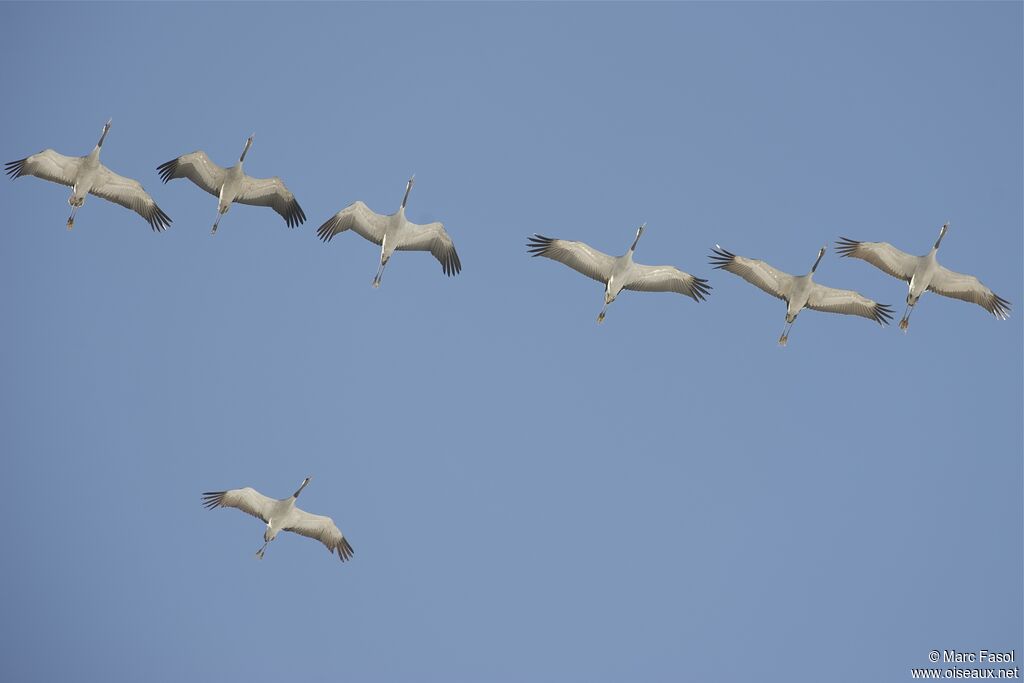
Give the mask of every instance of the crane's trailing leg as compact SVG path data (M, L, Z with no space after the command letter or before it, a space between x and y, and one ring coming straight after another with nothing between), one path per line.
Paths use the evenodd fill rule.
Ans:
M69 201L72 208L71 213L67 221L66 226L69 231L73 228L75 216L77 211L83 204L85 200L77 200L73 194Z
M256 555L257 559L263 559L266 549L270 541L265 541L262 547L257 551Z
M219 224L219 222L224 213L218 208L217 216L213 224L211 232L211 236L215 235Z
M899 328L904 332L906 332L908 328L909 324L909 317L913 309L913 304L908 303L907 307L903 316L899 324Z
M380 265L372 283L373 288L379 288L381 284L382 275L389 259L382 257Z
M788 342L788 338L792 323L787 322L784 326L784 329L777 343L781 346L786 346Z
M606 302L600 312L597 318L597 323L603 323L605 319L606 315L606 311L609 304Z

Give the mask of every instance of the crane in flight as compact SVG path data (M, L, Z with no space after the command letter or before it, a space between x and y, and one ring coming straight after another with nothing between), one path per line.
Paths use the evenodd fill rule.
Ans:
M528 238L527 250L533 257L542 256L563 263L576 271L605 285L604 304L597 318L598 324L604 321L607 309L623 289L652 292L673 292L685 295L696 301L703 301L709 295L711 287L706 280L682 271L673 266L654 266L638 264L633 261L633 254L646 226L646 222L637 229L634 241L626 253L617 257L606 254L583 242L555 239L536 234Z
M224 168L212 162L204 151L198 150L161 164L157 169L164 183L176 178L187 178L202 189L218 198L217 215L210 234L215 235L221 218L235 202L251 205L270 207L282 217L289 228L294 228L306 220L305 214L292 193L278 177L264 179L247 176L243 170L244 159L254 140L254 134L247 139L238 162L230 168Z
M1008 319L1011 304L981 283L978 278L946 269L937 262L936 253L950 225L947 221L941 228L938 238L929 252L921 256L915 256L904 252L885 242L860 242L843 237L837 243L837 251L841 256L861 259L894 277L908 282L907 307L899 325L902 331L908 330L910 314L921 296L927 291L977 304L1000 320Z
M290 531L320 541L333 554L337 552L339 559L343 562L351 558L354 552L348 541L330 517L311 514L296 507L294 502L311 480L308 476L295 493L286 498L278 500L267 497L250 487L225 491L207 492L203 494L203 504L208 510L220 507L234 507L263 521L266 525L264 536L265 543L255 554L261 560L269 543L274 540L280 531Z
M334 215L318 228L317 234L324 243L330 242L337 234L351 229L365 239L381 247L379 266L372 283L374 288L380 287L383 271L395 250L414 251L429 251L440 264L445 275L453 276L461 271L461 263L452 241L441 222L434 222L424 225L415 224L405 218L405 207L415 179L414 174L407 182L404 196L398 211L389 215L377 214L361 201L356 201Z
M77 211L83 204L89 193L130 209L144 218L155 232L163 232L172 221L159 207L138 181L114 173L99 161L100 152L113 121L109 119L104 126L98 142L88 155L77 157L69 157L49 149L22 159L6 163L5 172L13 179L23 176L33 176L73 188L68 202L72 208L66 223L67 230L72 229Z
M826 250L824 246L820 249L816 260L809 273L802 276L795 276L777 269L763 261L739 256L717 245L709 259L714 267L735 274L769 294L787 302L786 323L778 342L782 347L787 345L790 328L803 308L827 312L861 316L875 321L882 325L891 321L892 311L888 306L871 300L852 290L836 289L813 282L813 275Z

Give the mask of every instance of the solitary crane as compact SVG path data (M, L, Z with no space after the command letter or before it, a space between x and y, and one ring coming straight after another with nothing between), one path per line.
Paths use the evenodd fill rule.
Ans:
M941 242L949 227L948 221L941 227L938 239L926 255L914 256L903 252L886 242L859 242L843 237L837 243L837 251L843 256L865 260L895 278L909 282L909 291L906 299L907 307L899 324L900 330L908 330L910 313L922 294L927 291L977 304L1002 321L1009 317L1010 303L993 292L975 277L951 271L938 264L936 254Z
M408 180L401 206L396 213L388 215L377 214L361 201L356 201L334 215L318 228L317 234L324 243L331 241L335 235L351 229L364 238L381 246L379 267L372 283L375 288L379 288L384 269L395 250L429 251L440 263L445 274L449 277L461 272L461 263L452 241L441 222L419 225L406 220L405 207L414 182L414 176Z
M604 321L607 309L623 289L637 291L660 292L675 292L688 296L698 302L708 296L711 288L707 280L696 277L671 266L652 266L633 263L633 254L645 229L646 223L638 227L635 239L628 251L622 256L614 257L599 251L583 242L555 239L536 234L528 238L528 251L533 257L541 256L558 261L583 274L605 285L604 305L597 318L598 324Z
M343 562L351 558L355 551L330 517L311 514L296 507L294 502L313 477L307 477L294 494L287 498L276 500L265 496L250 487L225 491L203 493L203 505L208 509L219 507L234 507L265 522L264 544L255 555L262 560L268 544L275 539L280 530L289 531L318 540L325 545L332 555L336 550L339 558Z
M157 169L164 183L177 178L188 178L199 187L218 198L218 212L211 231L211 236L216 233L221 217L227 212L234 201L250 205L271 207L284 218L289 228L294 228L306 220L305 214L292 193L278 177L264 179L247 176L243 170L244 159L254 140L254 133L247 140L237 163L228 170L212 162L204 151L200 150L184 155L160 165Z
M795 276L776 269L763 261L738 256L717 245L709 259L715 268L723 269L737 275L766 292L787 302L786 324L778 343L783 346L787 345L789 332L799 313L805 307L813 310L861 316L876 321L881 325L890 323L893 311L886 305L880 304L861 295L855 291L831 288L813 282L813 275L827 248L822 247L809 273L803 276Z
M113 122L109 119L104 126L99 141L89 154L81 157L69 157L48 149L20 160L5 163L5 171L13 179L28 175L72 187L73 191L68 201L72 209L66 224L68 231L73 228L76 211L83 205L87 194L92 194L135 211L146 220L154 231L160 232L169 227L171 220L158 206L138 181L114 173L99 161L101 148Z

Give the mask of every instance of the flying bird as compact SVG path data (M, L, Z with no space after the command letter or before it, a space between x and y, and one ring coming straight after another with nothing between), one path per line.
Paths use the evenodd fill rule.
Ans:
M778 341L781 346L787 345L789 332L799 313L805 307L814 310L860 316L876 321L881 325L890 323L892 311L888 306L869 299L854 291L827 287L813 282L813 275L827 248L822 247L809 273L802 276L795 276L779 270L761 260L751 259L736 255L716 245L710 258L711 265L735 274L769 294L787 302L786 324Z
M64 156L51 149L5 164L5 171L13 179L28 175L71 187L73 191L68 201L72 209L66 224L68 230L72 229L77 211L83 204L88 193L133 210L145 219L154 231L160 232L169 227L171 220L158 206L138 181L114 173L99 161L100 151L113 122L109 119L104 126L100 139L88 155L77 157Z
M837 243L837 250L842 256L862 259L894 277L908 282L907 308L899 324L900 329L906 331L909 325L909 318L913 308L924 292L931 291L941 295L977 304L999 319L1006 320L1009 316L1010 303L997 295L973 276L959 273L946 269L937 262L936 253L949 227L948 221L941 227L938 239L927 254L920 256L910 255L885 242L859 242L843 237Z
M306 220L305 214L292 193L278 177L264 179L247 176L243 170L244 159L254 140L254 135L250 135L246 142L238 162L230 168L226 169L212 162L204 151L200 150L184 155L160 165L157 169L164 183L177 178L187 178L199 187L218 198L217 216L212 226L211 235L216 233L221 218L230 208L232 203L236 202L249 205L270 207L283 217L289 228L294 228Z
M381 246L379 267L372 283L373 287L379 287L384 269L395 250L418 251L429 251L440 263L446 276L453 276L461 271L461 263L452 241L441 222L434 222L424 225L419 225L406 220L405 207L414 182L414 175L408 181L401 205L396 213L388 215L376 214L361 201L357 201L338 212L317 229L317 234L324 243L331 241L335 235L350 229L369 241Z
M219 507L234 507L265 522L264 544L255 555L262 560L268 544L275 539L280 531L290 531L319 541L325 545L330 553L337 551L338 557L343 562L351 558L355 551L330 517L311 514L296 507L295 501L312 478L307 476L294 494L287 498L276 500L263 495L250 487L225 491L203 493L203 505L208 509Z
M627 252L623 256L614 257L599 251L583 242L555 239L536 234L528 238L527 251L534 257L541 256L558 261L583 274L605 285L604 305L597 318L598 324L604 321L607 309L623 289L637 291L660 292L674 292L685 295L699 302L709 295L711 287L707 281L684 272L672 266L652 266L633 263L633 254L645 229L646 223L638 227L635 239Z

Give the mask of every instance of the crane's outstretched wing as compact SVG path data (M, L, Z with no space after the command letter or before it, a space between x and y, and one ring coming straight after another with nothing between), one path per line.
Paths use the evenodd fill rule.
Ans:
M293 195L278 177L262 179L247 176L243 179L240 191L235 201L243 204L270 207L283 217L290 228L294 228L306 220L306 216Z
M292 512L297 516L297 520L284 529L319 541L325 545L332 554L336 551L342 563L351 558L354 552L348 541L330 517L311 514L295 507Z
M128 208L134 211L147 220L153 230L159 232L169 227L171 220L159 207L138 181L118 175L104 166L100 166L98 176L90 192L94 195Z
M226 176L226 170L210 160L204 151L199 150L192 153L186 154L160 165L157 169L164 183L177 178L187 178L199 187L218 198Z
M893 312L890 307L867 298L854 291L833 288L814 283L806 305L810 309L821 311L860 316L876 321L881 325L888 324L891 320Z
M528 251L533 257L541 256L558 261L587 276L602 283L606 283L611 274L615 261L614 257L601 252L582 242L556 239L536 234L528 238Z
M382 244L386 229L389 216L380 215L372 211L361 201L356 201L333 216L317 229L317 234L323 242L328 242L336 235L347 230L351 229L364 238L378 245Z
M62 155L51 149L48 149L20 160L5 163L5 171L12 179L27 175L38 177L53 182L69 186L73 186L83 159L82 157L70 157Z
M779 270L760 260L738 256L717 246L710 257L710 262L715 268L722 269L737 275L766 292L780 299L785 300L792 288L794 276Z
M841 256L856 258L864 260L890 275L898 279L909 281L913 276L919 257L904 252L885 242L859 242L843 237L836 244L836 250Z
M928 289L938 294L948 297L955 298L980 305L997 318L1004 320L1009 317L1010 302L998 296L982 283L974 276L958 273L940 266L933 276Z
M203 493L203 505L208 509L213 509L217 507L234 507L267 523L272 506L278 501L261 494L250 486L245 488L225 491Z
M711 287L705 279L695 277L672 266L655 266L635 264L631 272L635 277L624 285L625 289L637 291L660 292L676 292L690 297L697 301L702 301L710 292Z
M435 222L425 225L410 224L413 228L412 232L407 231L402 239L395 248L399 250L414 250L429 251L440 263L445 274L449 276L453 276L461 271L461 263L452 241L441 222Z

